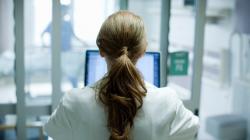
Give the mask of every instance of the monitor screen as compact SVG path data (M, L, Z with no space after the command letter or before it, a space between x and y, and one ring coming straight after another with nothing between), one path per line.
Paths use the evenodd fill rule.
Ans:
M143 57L139 59L136 65L137 69L138 68L142 75L145 81L155 85L155 86L160 87L160 53L158 52L146 52L146 53ZM85 73L85 80L84 78L85 85L87 85L92 84L99 80L106 74L107 70L107 66L105 60L99 55L99 51L95 50L87 50L86 53Z

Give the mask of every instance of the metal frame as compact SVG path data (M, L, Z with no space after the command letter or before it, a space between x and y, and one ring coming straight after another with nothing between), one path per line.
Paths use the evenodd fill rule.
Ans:
M16 93L17 101L16 105L17 123L17 136L19 140L26 140L26 117L25 98L25 92L24 88L25 84L25 76L24 57L24 0L14 0L14 16L15 24L14 28L15 42L15 56L16 54L15 63L15 75Z
M128 0L119 0L120 10L127 10L128 8Z
M168 54L169 38L169 25L171 9L171 0L162 0L161 3L161 25L160 42L161 60L161 85L162 87L167 85L167 74L168 68L167 70L168 65L167 62L168 58Z
M9 114L16 114L16 104L0 104L0 110L1 110L0 114L1 116Z
M201 89L202 78L203 64L203 60L204 40L204 36L205 24L206 18L205 20L206 14L206 0L197 0L196 3L195 14L196 12L195 23L195 28L194 47L194 52L193 70L192 79L191 96L191 100L185 101L184 104L197 115L199 114L200 99Z
M51 106L52 105L33 105L31 106L25 106L26 114L26 116L33 116L46 115L50 115L51 111L52 113ZM15 114L17 114L17 104L1 104L0 107L0 111L1 109L0 115Z
M52 36L51 40L52 44L51 43L52 53L52 94L52 110L54 110L58 104L62 95L61 86L61 30L61 15L60 0L53 0L52 3Z

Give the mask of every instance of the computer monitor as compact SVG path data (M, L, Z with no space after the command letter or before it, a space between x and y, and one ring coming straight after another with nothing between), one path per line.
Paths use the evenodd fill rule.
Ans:
M144 80L150 83L156 85L154 86L160 87L160 53L158 52L146 52L144 56L138 60L136 66L139 70L144 78ZM87 50L86 53L85 73L84 82L85 82L85 86L91 84L92 84L99 80L106 74L107 70L107 66L105 61L104 58L101 57L98 50Z

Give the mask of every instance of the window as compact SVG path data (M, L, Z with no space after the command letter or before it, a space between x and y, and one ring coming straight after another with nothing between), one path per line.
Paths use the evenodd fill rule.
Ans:
M15 103L16 101L15 89L16 87L14 81L14 63L15 59L14 48L14 29L13 8L13 2L11 1L0 1L0 52L0 100L0 104L7 103Z
M148 51L159 51L160 49L160 27L161 9L161 0L130 0L128 5L128 9L133 12L141 16L144 21L147 35L148 47Z
M195 14L194 6L192 5L187 5L182 1L172 1L171 6L170 26L169 39L169 52L182 51L187 51L189 54L189 61L188 74L183 76L175 75L168 75L169 81L168 85L175 88L176 90L181 91L177 93L181 93L184 95L179 95L184 99L190 99L191 95L192 77L193 56L194 54L193 50L194 46L194 42Z
M51 95L52 90L51 79L51 48L49 43L50 39L46 33L46 31L49 27L52 16L52 2L49 0L26 0L24 4L25 4L24 18L25 26L25 84L25 90L28 104L32 104L32 102L39 103L35 100L37 96L38 97ZM45 102L51 102L49 97ZM44 99L41 103L45 103Z
M90 0L92 1L86 0L75 0L73 1L61 1L62 7L62 27L61 31L62 37L62 49L61 53L62 71L62 90L66 91L72 88L81 87L84 85L83 78L85 58L85 49L97 49L96 42L96 38L102 23L109 15L118 10L119 3L115 0Z

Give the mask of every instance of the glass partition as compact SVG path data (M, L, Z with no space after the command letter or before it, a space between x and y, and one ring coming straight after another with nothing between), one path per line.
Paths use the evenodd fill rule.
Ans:
M25 122L26 120L26 135L27 139L45 139L42 128L44 122L42 121L41 116L37 114L40 106L45 108L41 110L50 109L44 107L51 105L52 101L51 94L52 96L51 67L52 58L51 42L51 38L46 31L51 30L50 24L52 19L52 0L24 0L24 40L24 54L25 76L25 92L26 106L25 108L27 112Z
M61 57L62 79L62 91L64 92L69 90L73 88L82 87L84 86L84 78L85 54L85 49L97 49L96 42L96 38L102 23L108 16L119 9L119 2L115 0L90 0L92 1L86 0L61 0L61 10L62 14L61 21Z
M16 88L14 80L14 63L15 59L14 48L14 28L13 7L13 2L4 0L6 1L1 0L0 3L0 92L0 104L13 103L17 102L16 101L15 88Z
M170 25L169 40L169 53L180 51L188 51L189 61L188 71L187 75L168 75L168 86L175 88L180 97L185 100L189 100L191 96L192 77L193 57L194 53L193 50L194 46L195 18L195 9L194 3L186 3L183 1L171 1L171 13L169 27Z
M25 8L24 14L25 28L24 33L25 31L25 83L26 101L27 105L40 104L49 104L51 101L51 94L52 90L51 79L51 50L50 43L51 41L49 36L46 32L46 30L52 30L49 26L52 16L52 2L49 0L25 0L24 4Z
M14 72L15 74L14 67L15 56L14 49L14 44L15 40L14 35L14 16L13 18L14 12L14 6L13 1L5 0L1 0L0 3L0 106L3 107L16 103L16 87L14 79ZM0 114L0 126L4 125L6 123L7 115L5 114ZM0 130L0 140L5 139L5 134L7 133L11 133L10 131L4 130ZM1 109L0 113L2 113Z
M145 25L147 34L148 46L148 51L159 51L160 49L160 30L161 6L161 0L129 0L128 6L128 10L129 10L137 14L143 18Z

